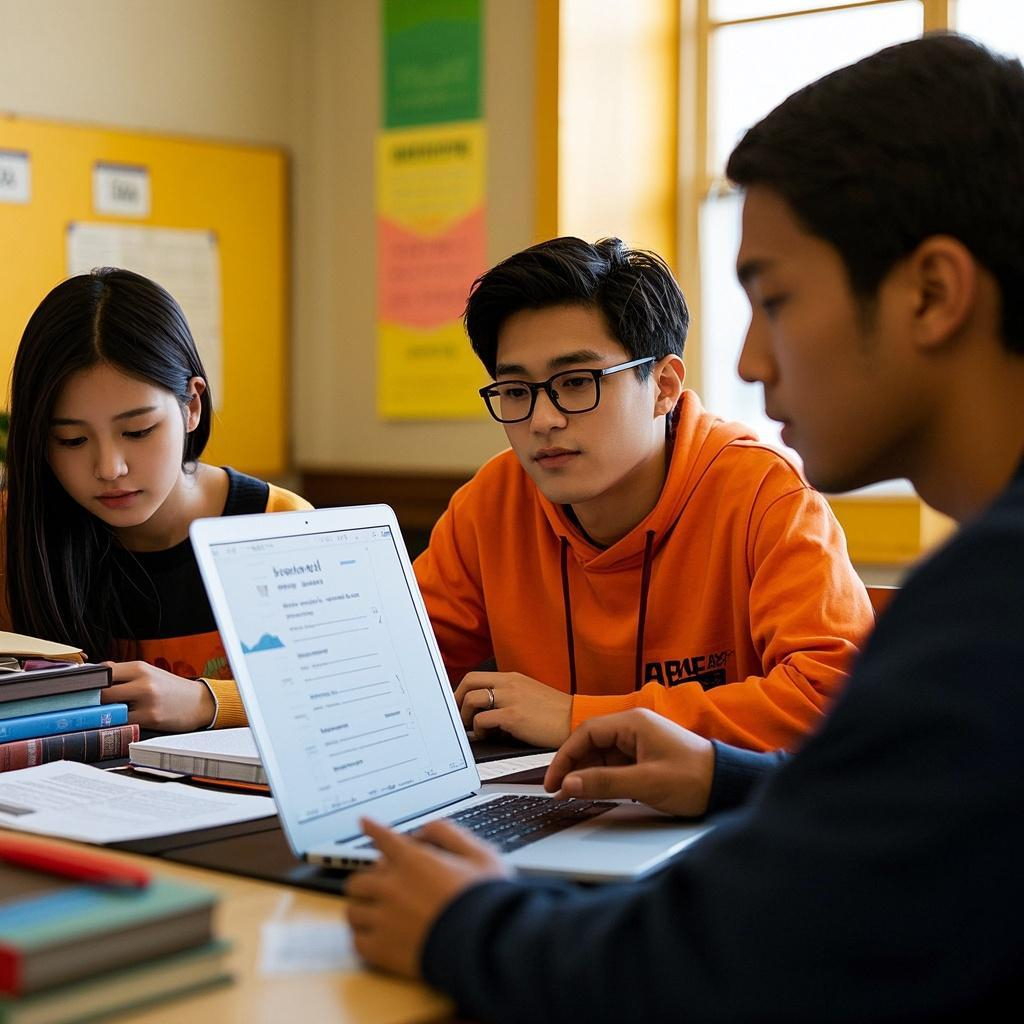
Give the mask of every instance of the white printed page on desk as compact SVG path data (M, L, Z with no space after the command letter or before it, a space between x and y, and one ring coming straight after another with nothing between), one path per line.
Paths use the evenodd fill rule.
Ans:
M480 763L476 766L482 782L495 781L495 780L518 772L547 766L555 756L555 752L545 752Z
M200 790L175 782L158 784L125 777L77 762L56 761L12 772L0 779L0 827L100 844L160 836L269 817L276 813L274 801L267 797Z
M349 926L341 920L300 919L291 920L272 920L264 923L261 930L260 972L265 975L318 973L360 969L362 963L355 951Z

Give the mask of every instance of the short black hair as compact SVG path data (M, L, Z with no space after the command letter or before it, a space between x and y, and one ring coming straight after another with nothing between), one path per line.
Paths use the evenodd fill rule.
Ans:
M855 295L868 303L889 271L928 237L941 234L957 238L995 278L1002 293L1002 344L1012 352L1024 353L1024 72L1019 60L994 54L972 40L954 34L938 33L881 50L796 92L747 132L728 159L727 174L740 187L763 186L780 195L808 231L835 246L843 260Z
M600 311L612 335L634 359L652 356L658 359L670 354L682 355L689 323L689 314L683 293L663 259L651 252L629 249L619 238L606 238L592 244L575 237L561 237L539 243L505 259L473 282L463 320L473 348L493 379L496 370L498 335L507 318L523 310L575 305ZM637 375L644 380L652 370L649 364L636 368Z

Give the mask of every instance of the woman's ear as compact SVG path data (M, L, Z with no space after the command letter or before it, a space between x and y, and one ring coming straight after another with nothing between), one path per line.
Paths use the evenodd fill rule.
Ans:
M201 399L207 388L206 381L202 377L196 376L190 379L187 385L188 399L185 405L186 418L185 425L186 433L191 433L198 427L202 417L202 406Z
M681 398L685 377L685 367L680 356L671 354L655 363L652 375L656 391L656 398L654 413L655 417L669 414Z

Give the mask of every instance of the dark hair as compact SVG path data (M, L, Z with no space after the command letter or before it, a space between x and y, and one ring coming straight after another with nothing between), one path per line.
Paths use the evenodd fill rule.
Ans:
M463 318L473 349L493 378L496 369L498 335L507 318L522 310L574 305L593 308L602 314L610 333L634 359L650 356L660 358L673 353L682 355L690 318L684 297L667 264L654 253L630 249L618 238L605 238L592 245L576 237L562 237L539 243L502 261L474 281ZM651 371L650 364L636 369L639 379L645 379Z
M114 657L119 640L128 640L114 576L118 571L110 551L117 541L107 526L72 499L61 487L46 458L53 408L66 382L75 373L104 362L131 376L168 390L184 405L189 401L188 380L206 375L184 315L175 300L156 283L126 270L104 268L65 280L45 297L28 322L16 354L11 381L11 410L5 476L7 495L5 518L7 596L15 630L82 647L93 658ZM192 468L209 438L212 405L208 388L201 396L201 419L196 429L185 436L182 465Z
M854 293L869 302L892 267L931 235L944 234L957 238L997 280L1002 294L1003 344L1011 351L1024 352L1024 71L1019 60L995 55L973 41L951 34L935 34L888 48L829 75L793 94L747 132L728 159L727 175L741 187L764 186L781 196L808 231L835 246L844 262Z

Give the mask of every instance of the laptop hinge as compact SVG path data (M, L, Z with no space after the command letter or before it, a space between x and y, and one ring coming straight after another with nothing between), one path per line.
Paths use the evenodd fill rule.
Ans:
M480 794L480 788L470 791L466 794L437 804L395 820L388 825L392 828L396 828L418 818L424 817L437 811L469 799ZM358 832L344 839L338 839L334 841L335 845L340 845L350 842L363 834Z

